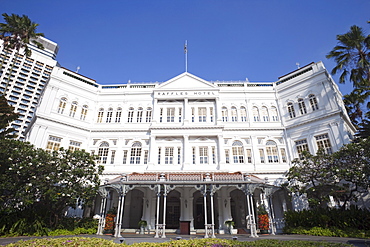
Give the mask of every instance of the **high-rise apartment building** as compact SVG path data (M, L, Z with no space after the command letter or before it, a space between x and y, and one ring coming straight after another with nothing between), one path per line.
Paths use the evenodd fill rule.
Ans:
M0 93L5 95L8 100L9 104L15 107L15 111L19 113L20 117L11 124L20 140L24 140L24 132L30 123L34 116L35 110L39 102L41 94L49 80L50 75L54 66L57 64L56 57L59 48L57 44L43 37L39 37L37 41L43 44L44 49L42 50L31 44L29 46L32 52L30 57L25 57L23 50L17 52L16 50L6 49L2 46L3 43L0 39L0 63L2 67L0 71Z

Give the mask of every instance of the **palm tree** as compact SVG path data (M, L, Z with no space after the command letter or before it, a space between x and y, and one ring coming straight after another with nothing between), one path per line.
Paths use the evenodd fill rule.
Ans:
M331 73L336 75L339 71L343 71L338 81L343 84L349 75L349 79L353 84L354 88L364 88L369 89L370 85L370 35L365 35L361 27L355 26L351 26L350 31L346 33L341 35L337 35L338 45L333 48L326 57L329 59L333 58L337 64L333 69Z
M32 43L40 49L44 48L42 44L36 40L39 37L45 35L42 33L37 33L36 30L39 24L32 22L29 17L25 15L21 16L14 14L9 15L5 13L1 15L3 15L5 23L0 23L0 32L1 38L4 42L3 45L3 49L11 49L15 52L15 56L10 70L8 79L7 83L5 87L4 94L6 94L7 87L11 77L12 71L14 67L17 56L22 48L26 57L30 57L32 53L28 45ZM3 61L0 68L2 68Z
M338 44L325 56L329 59L335 59L336 65L331 72L334 75L340 72L342 72L339 78L339 83L345 83L346 79L352 82L354 90L349 94L344 96L344 102L352 122L357 126L361 125L361 122L364 120L362 107L366 102L370 94L370 35L364 34L363 29L355 25L350 27L350 31L341 35L337 35Z

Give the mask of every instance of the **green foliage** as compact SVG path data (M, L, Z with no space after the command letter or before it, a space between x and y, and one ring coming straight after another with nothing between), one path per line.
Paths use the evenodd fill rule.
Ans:
M31 21L28 16L25 15L21 16L14 14L9 15L4 12L2 15L4 19L5 23L0 23L0 39L3 40L3 48L10 50L15 50L15 54L18 55L20 50L23 49L24 55L27 57L31 57L32 52L29 46L30 42L40 49L44 49L43 45L39 42L37 40L38 37L42 37L45 35L42 33L37 33L36 31L38 24ZM9 72L8 79L4 91L4 95L7 93L8 83L10 81L13 69L15 66L16 59L13 59ZM0 64L0 72L5 60L4 56Z
M37 33L36 30L39 24L32 22L29 17L25 15L21 16L14 14L9 15L4 12L2 15L4 19L5 23L0 23L0 33L1 37L5 42L4 46L7 48L19 50L24 47L24 53L27 57L31 56L31 49L26 45L32 43L40 49L44 49L43 45L35 40L38 37L42 37L45 35L42 33Z
M257 214L260 215L265 215L269 213L267 212L266 209L264 205L260 205L257 209Z
M343 229L333 228L325 228L319 227L307 228L299 227L297 228L286 228L285 227L284 232L290 234L300 234L305 235L322 236L341 237L362 238L370 238L370 231L368 230L362 230L350 228Z
M339 79L340 84L348 81L352 83L354 90L349 94L344 96L344 100L347 111L352 121L356 126L360 126L364 131L360 131L360 137L369 137L370 132L366 130L366 125L369 123L363 122L363 111L364 105L369 110L368 99L370 95L370 35L365 34L362 28L354 25L350 27L350 29L346 34L337 35L338 44L330 51L326 57L329 59L334 59L336 65L330 73L335 74L341 72Z
M147 225L147 221L143 220L141 220L138 222L138 226L139 228L142 227L146 227Z
M89 238L77 237L73 237L71 238L49 238L35 239L24 241L19 241L19 242L7 245L9 247L21 247L42 246L49 247L56 246L79 246L83 247L96 246L108 246L106 247L115 246L119 246L119 245L110 240L107 240L99 238Z
M95 166L94 157L84 151L79 151L61 150L50 153L42 149L36 149L28 143L14 140L4 139L0 139L0 215L0 229L3 229L2 234L10 233L9 231L15 223L23 218L30 226L35 222L42 222L42 226L53 229L57 228L67 208L71 207L75 208L78 205L87 206L91 205L92 201L95 196L100 183L99 176L102 172L102 166ZM34 234L33 229L29 234Z
M234 221L230 220L226 220L228 221L225 221L225 225L230 228L230 227L234 227L235 225Z
M302 227L306 228L319 227L329 228L334 227L340 229L349 228L353 228L363 230L370 230L370 211L363 209L358 209L352 206L349 210L335 209L330 209L318 208L310 210L294 211L287 211L284 216L285 222L286 227L293 228Z
M58 229L51 231L46 234L49 236L58 236L73 235L90 234L96 234L97 230L98 229L92 228L76 228L72 230L62 229Z
M294 240L292 241L272 240L263 239L265 240L247 241L243 242L241 241L212 238L204 239L182 240L174 240L161 243L150 243L148 242L134 243L130 245L113 243L112 241L99 238L89 238L74 237L68 238L35 239L24 241L20 241L6 246L13 247L50 246L116 246L146 247L196 247L270 247L294 247L298 246L303 247L341 247L352 246L346 244L325 242L303 241Z
M305 151L302 155L302 159L297 159L293 161L293 165L289 170L287 174L288 184L287 188L296 193L306 195L311 208L322 207L326 207L329 200L329 196L332 196L336 202L344 207L349 202L356 202L370 187L370 182L368 178L370 175L370 144L370 138L368 139L357 139L357 141L343 146L340 150L330 155L325 153L321 149L315 156Z
M19 117L19 114L14 112L14 107L8 104L8 103L4 95L1 95L0 98L0 139L7 138L14 138L17 136L11 133L16 129L12 128L8 128L8 125Z
M59 229L63 229L67 230L72 231L77 228L81 228L90 229L90 228L95 229L95 233L97 230L98 224L98 220L91 218L86 218L88 217L82 218L65 217L60 220L58 226L55 228Z

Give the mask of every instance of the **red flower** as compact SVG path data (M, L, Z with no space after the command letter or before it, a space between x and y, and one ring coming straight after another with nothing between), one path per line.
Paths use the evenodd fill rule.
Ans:
M114 214L107 214L106 217L105 226L104 230L113 230L114 228L114 218L117 216Z
M268 230L269 228L269 219L267 214L261 214L263 215L258 215L258 226L260 230Z

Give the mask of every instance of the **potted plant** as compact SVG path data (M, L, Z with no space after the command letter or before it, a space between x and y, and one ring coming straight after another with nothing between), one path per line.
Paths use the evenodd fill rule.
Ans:
M140 229L140 234L144 234L145 233L145 229L147 226L147 221L143 220L140 220L138 224L138 225Z
M258 207L258 228L260 229L260 233L262 234L266 234L268 233L269 225L269 219L268 214L264 206L262 205Z
M115 220L115 218L117 214L117 209L115 206L107 211L105 222L104 233L106 234L110 234L108 233L114 234Z
M226 222L225 220L225 225L227 226L229 234L236 234L237 230L238 229L234 229L235 223L231 220L227 220Z

